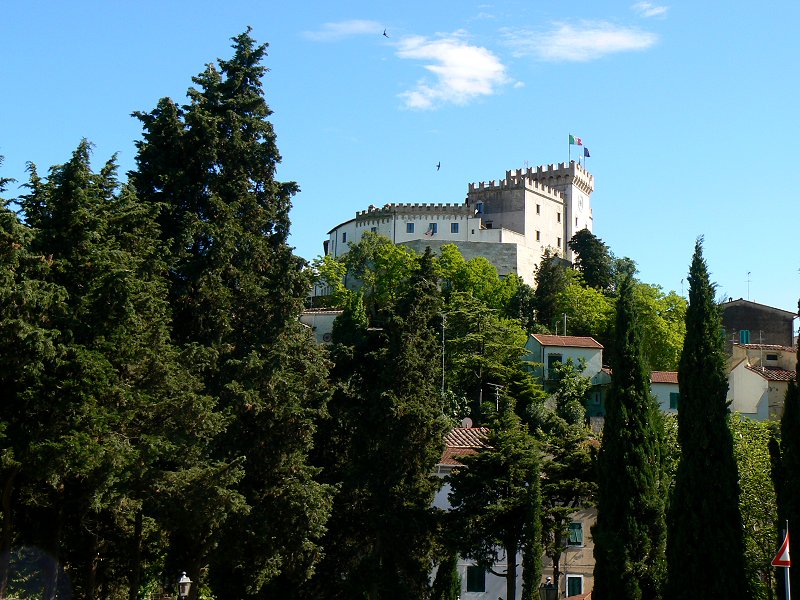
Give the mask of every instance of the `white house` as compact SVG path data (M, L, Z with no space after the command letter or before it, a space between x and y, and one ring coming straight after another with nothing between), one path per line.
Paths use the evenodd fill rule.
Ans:
M796 348L769 344L733 344L732 354L728 363L729 370L727 399L730 403L731 410L757 420L780 419L783 413L783 405L789 381L795 380L797 359Z

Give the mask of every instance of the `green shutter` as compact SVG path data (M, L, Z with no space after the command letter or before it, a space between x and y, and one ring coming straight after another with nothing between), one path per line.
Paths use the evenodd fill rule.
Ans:
M577 522L573 522L569 524L568 544L574 546L583 546L583 538L582 523Z

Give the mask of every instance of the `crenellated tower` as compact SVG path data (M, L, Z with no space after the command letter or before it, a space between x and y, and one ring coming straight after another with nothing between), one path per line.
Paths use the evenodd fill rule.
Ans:
M507 171L504 180L469 184L467 202L477 214L482 214L487 227L500 227L512 230L541 242L543 247L557 248L565 258L572 261L572 254L566 244L578 230L585 228L593 230L591 195L594 189L594 176L578 163L570 162Z

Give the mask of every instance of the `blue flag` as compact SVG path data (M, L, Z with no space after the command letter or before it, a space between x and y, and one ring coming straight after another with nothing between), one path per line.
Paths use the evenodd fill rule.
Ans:
M588 148L584 146L583 151L584 149L584 157L590 157L589 149Z

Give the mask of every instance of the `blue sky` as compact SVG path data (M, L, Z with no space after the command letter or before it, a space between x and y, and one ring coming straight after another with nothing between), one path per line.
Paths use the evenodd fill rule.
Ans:
M33 1L5 0L0 6L0 155L6 156L0 175L25 181L25 163L32 160L42 171L67 159L83 136L94 142L97 167L116 152L123 172L131 168L141 128L130 112L151 110L161 96L183 101L192 78L206 63L231 56L230 38L252 25L255 39L270 43L265 90L283 159L278 178L297 181L302 191L294 199L291 242L307 260L320 254L326 231L368 206L396 202L463 202L469 183L503 178L506 170L568 160L568 133L582 137L591 154L586 166L595 175L594 231L616 254L636 260L642 280L682 292L696 236L705 235L705 254L720 297L746 298L794 312L800 292L795 144L798 139L798 37L794 29L800 18L800 3L777 0L758 5L740 1L671 2L555 1L490 3L482 1L326 2L209 2Z

